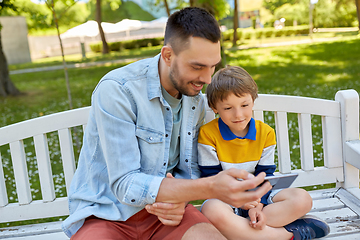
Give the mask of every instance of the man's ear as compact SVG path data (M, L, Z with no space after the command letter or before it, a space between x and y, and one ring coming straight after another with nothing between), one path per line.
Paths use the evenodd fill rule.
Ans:
M172 48L169 46L163 46L161 50L161 57L168 67L169 66L171 65L171 61L174 53Z

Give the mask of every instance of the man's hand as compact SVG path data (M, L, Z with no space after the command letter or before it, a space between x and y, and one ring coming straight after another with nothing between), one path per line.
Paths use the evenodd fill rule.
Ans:
M150 205L146 205L145 208L148 212L149 213L157 216L160 221L165 225L171 226L175 226L179 225L182 220L185 209L187 203L183 202L177 203L171 203L157 202L155 203ZM174 178L171 173L169 173L165 176L168 178Z
M271 188L270 182L265 182L262 186L258 188L254 191L246 191L256 187L263 182L266 175L265 173L261 173L255 177L251 174L246 171L232 168L227 170L222 171L214 176L210 177L210 186L212 193L214 197L235 207L240 207L247 203L255 201L259 199L268 192ZM242 179L241 181L238 179Z
M266 223L266 217L264 213L262 212L263 204L261 203L260 202L257 206L257 207L250 209L248 213L250 218L250 226L254 228L254 229L261 230L265 227Z

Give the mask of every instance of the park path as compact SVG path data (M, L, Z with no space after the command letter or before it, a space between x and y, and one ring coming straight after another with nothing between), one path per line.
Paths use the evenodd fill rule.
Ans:
M341 39L340 37L334 37L330 38L313 38L291 41L278 42L270 43L264 43L253 46L239 46L234 49L240 49L261 48L268 47L285 46L301 44L307 44L319 42L325 42L334 40ZM110 64L117 64L129 62L134 61L141 59L142 58L127 58L125 59L109 60L85 63L67 64L67 69L76 68L83 68L97 66L104 66ZM47 71L59 70L63 69L63 65L56 65L54 66L42 67L25 69L15 70L9 72L11 75L16 74Z

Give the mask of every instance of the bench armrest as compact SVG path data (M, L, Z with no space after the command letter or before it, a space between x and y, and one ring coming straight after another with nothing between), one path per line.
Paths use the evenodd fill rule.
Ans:
M346 158L345 159L346 162L350 164L359 169L360 169L360 140L354 140L350 141L347 141L345 144L345 150L344 148Z

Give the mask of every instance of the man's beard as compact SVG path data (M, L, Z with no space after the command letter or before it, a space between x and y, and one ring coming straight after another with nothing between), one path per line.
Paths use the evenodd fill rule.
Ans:
M176 65L176 62L174 67L170 72L169 77L170 81L174 87L179 93L179 94L189 96L196 96L200 91L195 92L195 90L191 89L191 87L186 88L188 87L186 86L191 84L190 83L189 81L187 84L181 84L185 82L179 75L177 64ZM194 91L191 91L192 90Z

